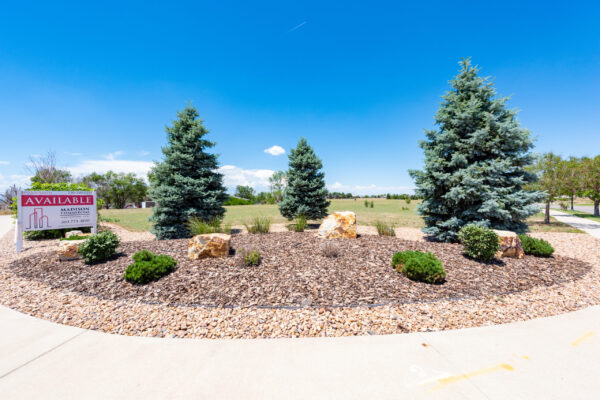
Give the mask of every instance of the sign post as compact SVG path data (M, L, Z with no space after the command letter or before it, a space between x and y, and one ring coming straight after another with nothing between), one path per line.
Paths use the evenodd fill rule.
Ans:
M17 195L17 224L15 230L15 240L17 253L21 252L23 232L70 228L91 227L92 233L97 233L97 209L96 192L84 191L19 191Z

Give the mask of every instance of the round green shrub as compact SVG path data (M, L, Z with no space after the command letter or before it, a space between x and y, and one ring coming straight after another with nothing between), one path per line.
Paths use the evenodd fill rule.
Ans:
M430 253L424 253L426 254L410 258L406 262L402 271L409 279L427 283L440 283L444 281L446 274L440 260Z
M151 261L156 255L148 250L144 249L137 252L131 258L135 261L133 262Z
M82 256L85 263L90 264L104 261L110 258L114 253L119 244L119 239L117 235L109 231L104 231L97 234L89 236L86 241L80 244L78 251Z
M397 252L395 253L392 258L392 265L395 267L403 267L407 259L413 257L419 253L423 254L423 253L419 251L405 250L407 251Z
M458 236L466 254L474 259L486 261L493 259L495 254L500 248L498 235L492 230L488 228L470 224L461 229Z
M554 253L554 249L550 243L542 239L535 238L528 236L524 234L520 234L519 237L521 241L524 252L528 255L532 255L538 257L549 257Z
M395 253L392 259L392 265L398 270L407 276L409 279L427 283L440 283L444 281L446 274L441 261L433 254L429 252L413 251L410 250L406 251Z
M129 282L139 284L145 284L159 279L165 275L173 271L177 263L172 257L165 255L157 255L147 250L141 250L133 255L134 263L128 266L124 274L124 279Z

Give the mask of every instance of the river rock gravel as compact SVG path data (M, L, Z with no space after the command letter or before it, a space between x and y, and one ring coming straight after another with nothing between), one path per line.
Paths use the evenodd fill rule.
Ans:
M53 270L43 273L44 263L35 264L38 274L18 268L28 260L42 260L54 251L57 241L24 242L24 251L18 256L14 254L13 233L9 232L0 242L0 304L37 317L64 324L118 334L146 336L208 338L257 338L364 335L452 329L510 322L555 315L600 303L600 242L589 235L562 233L538 233L533 235L550 241L556 248L555 262L548 271L548 264L527 264L512 270L520 272L504 282L516 282L517 292L505 295L501 289L466 293L470 298L448 295L419 298L426 292L408 290L403 292L411 301L396 304L376 305L397 287L387 281L384 292L371 287L371 294L380 296L358 302L356 296L328 297L329 304L318 304L319 293L312 297L304 295L287 298L279 303L265 301L268 297L262 297L261 303L250 305L249 297L239 296L237 305L230 295L228 301L217 301L211 306L190 306L184 301L145 295L139 296L120 295L106 296L110 291L101 291L102 283L81 289L70 285L71 279L60 280L60 274ZM363 235L358 241L343 246L360 246L356 249L348 248L346 266L364 243L365 253L373 256L368 272L390 280L406 279L383 264L392 252L402 248L433 249L433 243ZM123 266L133 250L155 242L149 233L128 232L111 226L122 238ZM288 242L296 234L280 233L263 236L240 235L237 239L242 246L265 245L281 236ZM310 236L300 239L300 248L308 247L317 253ZM459 257L459 250L435 248L434 252ZM532 285L535 273L540 271L542 278ZM448 272L461 270L458 264L447 268ZM370 245L369 241L382 248L381 254ZM560 270L568 262L577 267ZM264 268L276 268L267 260ZM344 294L354 285L346 283ZM413 232L411 238L420 238L419 233ZM291 267L284 272L290 274L296 269ZM207 262L207 269L216 268ZM109 281L116 276L111 271ZM491 264L492 269L502 267ZM367 273L364 278L372 282ZM265 255L271 251L265 248ZM357 288L364 290L357 282Z

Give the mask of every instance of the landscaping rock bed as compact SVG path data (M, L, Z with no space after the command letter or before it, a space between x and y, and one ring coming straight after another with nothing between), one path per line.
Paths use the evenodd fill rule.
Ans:
M119 254L107 262L86 266L81 260L59 261L55 253L44 252L17 259L8 267L17 276L42 283L50 287L109 300L129 300L146 303L159 303L182 306L247 307L347 307L385 305L487 297L528 290L540 286L549 286L578 279L590 270L590 265L577 259L560 256L541 258L526 256L522 259L505 258L488 263L478 262L463 255L462 246L453 244L407 241L392 237L362 236L354 240L336 240L332 242L339 247L339 256L334 258L324 256L320 250L323 240L310 233L283 232L264 235L234 235L231 239L232 249L258 249L263 263L254 267L243 266L236 257L190 260L187 256L188 240L125 242L118 248ZM447 273L446 282L434 285L410 281L391 267L390 260L395 251L418 250L432 252L441 260ZM142 249L174 257L178 263L175 271L156 282L145 285L133 285L123 280L123 272L132 261L130 256Z

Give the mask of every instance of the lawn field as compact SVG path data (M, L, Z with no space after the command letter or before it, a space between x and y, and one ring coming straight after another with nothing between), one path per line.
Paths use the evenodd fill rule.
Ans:
M365 207L364 200L341 199L331 201L330 212L339 211L354 211L357 216L357 223L365 225L372 225L376 220L380 219L395 223L397 226L420 227L424 226L422 218L415 213L418 202L413 201L409 205L403 200L368 199L374 203L374 208ZM224 222L234 225L240 225L254 217L259 216L269 217L273 223L283 223L288 221L280 215L277 205L248 205L244 206L226 206L226 212ZM150 229L151 225L148 219L151 214L152 209L106 209L100 211L101 217L108 222L112 222L134 231L146 231Z
M374 208L364 207L364 199L343 199L331 201L330 212L339 211L352 211L356 213L358 225L372 225L378 220L384 220L389 223L393 223L399 227L412 227L419 228L424 226L423 220L416 212L416 208L419 202L413 201L409 204L402 200L368 199L374 203ZM103 220L115 223L129 230L136 231L146 231L150 229L151 225L148 219L153 209L110 209L99 211ZM272 223L283 223L287 220L281 216L276 205L250 205L246 206L226 206L225 224L240 225L256 216L265 216L271 218ZM531 232L562 232L581 233L581 231L559 222L552 218L550 224L543 224L543 214L541 213L529 218L527 222Z

